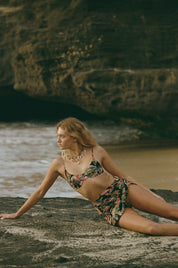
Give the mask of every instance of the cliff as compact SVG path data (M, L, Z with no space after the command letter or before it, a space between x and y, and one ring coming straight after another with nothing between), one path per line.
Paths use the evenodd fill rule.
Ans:
M82 199L54 198L45 198L39 202L36 206L20 218L15 220L0 220L0 242L1 246L0 255L0 267L20 267L27 268L34 267L38 268L51 267L78 267L102 267L106 268L119 267L131 268L136 267L168 267L172 268L178 266L178 258L177 254L178 246L178 239L176 236L168 237L146 235L126 230L109 225L103 218L102 220L90 202ZM0 208L1 212L14 212L26 201L22 198L0 198ZM168 200L178 207L178 193L160 190L156 192L163 196ZM168 222L168 220L143 213L147 217L158 222Z
M32 97L38 100L64 104L69 108L71 104L91 114L116 119L124 119L129 123L128 118L156 120L174 117L173 122L178 113L178 70L177 47L178 12L176 0L134 0L102 1L86 0L70 1L45 0L41 1L11 0L1 1L0 12L0 59L1 63L0 84L1 102L4 96L11 96L14 91L22 92L25 96ZM135 120L135 124L139 125L140 121ZM7 94L7 88L11 89Z

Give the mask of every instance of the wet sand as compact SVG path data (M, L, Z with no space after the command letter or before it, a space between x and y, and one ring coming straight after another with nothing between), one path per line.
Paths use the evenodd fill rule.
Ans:
M172 145L174 146L156 144L143 144L111 146L104 146L118 166L129 175L133 177L146 186L150 188L157 189L166 189L174 191L178 191L178 146Z

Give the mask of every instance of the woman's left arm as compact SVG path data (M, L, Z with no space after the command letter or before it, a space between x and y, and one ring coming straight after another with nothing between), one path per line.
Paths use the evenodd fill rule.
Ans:
M99 150L101 155L102 155L101 163L105 170L112 175L115 176L126 179L141 186L141 184L133 178L128 175L119 168L115 163L110 156L105 150L105 149L100 146Z
M128 175L119 168L112 159L106 151L100 146L99 145L99 150L102 156L102 158L101 163L105 170L112 175L115 176L125 179L138 185L142 188L149 192L155 196L163 200L163 198L154 193L149 189L147 188L132 177Z

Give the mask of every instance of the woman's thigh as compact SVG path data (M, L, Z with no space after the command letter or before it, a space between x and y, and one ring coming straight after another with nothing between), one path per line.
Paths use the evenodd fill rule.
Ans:
M130 184L127 198L128 202L132 204L132 206L140 210L152 213L163 217L175 219L178 219L178 208L174 207L166 202L160 199L137 185L131 185Z
M152 234L154 228L156 227L157 223L154 222L148 219L143 217L136 212L136 211L131 208L126 208L124 212L119 221L119 226L123 228L138 232L150 234Z

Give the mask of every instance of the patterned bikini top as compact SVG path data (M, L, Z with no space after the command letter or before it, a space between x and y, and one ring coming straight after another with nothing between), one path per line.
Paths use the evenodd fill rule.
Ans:
M88 178L96 177L104 172L104 170L100 163L95 159L93 152L93 147L92 149L92 158L91 162L89 166L85 172L79 175L70 174L65 168L65 175L68 182L74 189L79 189ZM65 165L63 166L65 167Z

